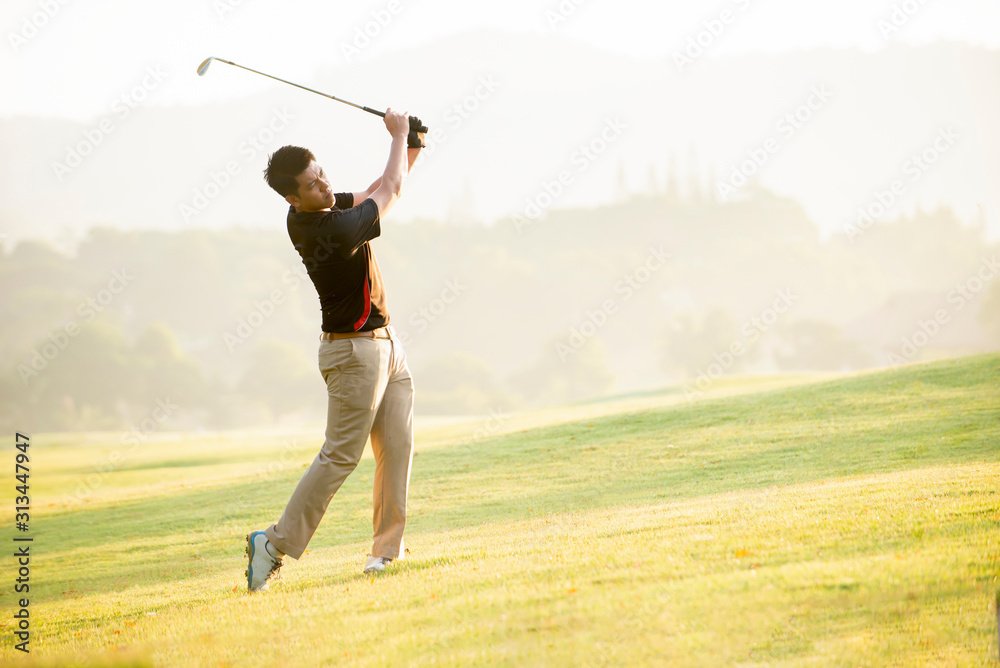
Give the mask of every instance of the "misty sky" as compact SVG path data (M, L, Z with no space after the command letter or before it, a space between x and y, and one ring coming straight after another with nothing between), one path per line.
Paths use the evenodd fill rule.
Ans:
M668 58L709 21L728 9L736 18L710 50L712 56L749 51L775 51L822 46L856 46L870 51L886 44L878 23L891 17L894 7L919 8L890 39L920 44L939 39L954 39L995 48L1000 47L1000 4L993 0L842 0L838 3L785 0L729 0L697 3L629 0L570 0L542 2L470 3L457 0L381 0L357 3L302 2L281 4L275 0L176 0L167 4L102 0L85 3L68 0L5 0L0 11L0 24L4 37L0 53L0 116L24 114L89 119L106 112L118 92L150 65L158 65L169 74L193 72L201 60L210 54L307 80L319 66L341 66L470 29L493 28L539 34L555 31L601 48L642 58ZM196 76L170 77L151 104L196 104L227 99L260 90L269 83L253 77L229 77L204 86ZM392 17L357 54L348 54L359 28L367 25L378 15Z

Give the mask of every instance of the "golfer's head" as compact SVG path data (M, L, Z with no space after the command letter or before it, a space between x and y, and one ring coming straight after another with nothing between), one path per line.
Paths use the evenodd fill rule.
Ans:
M334 203L334 195L324 170L316 163L315 157L310 150L295 146L284 146L273 153L269 158L267 167L264 171L265 179L272 188L297 210L307 212L329 209Z

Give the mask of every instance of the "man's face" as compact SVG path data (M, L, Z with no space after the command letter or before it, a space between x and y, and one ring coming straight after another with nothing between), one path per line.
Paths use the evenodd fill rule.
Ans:
M300 212L311 212L327 210L333 206L335 198L325 172L316 162L312 160L306 170L296 177L299 186L296 194L285 197L287 201Z

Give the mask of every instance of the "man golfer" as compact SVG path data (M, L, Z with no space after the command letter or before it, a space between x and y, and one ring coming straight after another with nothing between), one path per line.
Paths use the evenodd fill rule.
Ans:
M248 591L266 591L270 577L281 567L284 554L299 560L316 530L334 494L357 465L370 435L376 465L373 498L374 543L363 572L381 572L391 560L403 557L403 535L413 447L413 384L402 345L391 326L380 271L369 242L380 235L380 222L400 197L404 180L423 146L423 135L411 129L409 115L389 109L383 121L392 138L388 161L382 176L363 192L334 194L326 174L308 149L286 145L270 156L264 178L289 204L287 230L318 292L322 313L322 331L318 356L319 368L327 384L328 406L325 442L298 484L279 520L264 530L247 534Z

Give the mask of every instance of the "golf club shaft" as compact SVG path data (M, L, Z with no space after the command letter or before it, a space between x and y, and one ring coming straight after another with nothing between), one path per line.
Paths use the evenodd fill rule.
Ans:
M226 63L246 70L299 88L328 98L384 118L386 113L365 106L359 105L332 95L321 92L253 69L228 60L216 59ZM411 128L426 133L428 130L426 126Z

